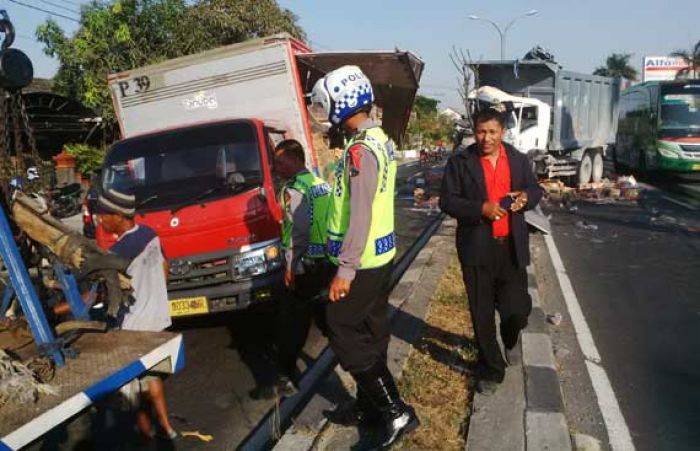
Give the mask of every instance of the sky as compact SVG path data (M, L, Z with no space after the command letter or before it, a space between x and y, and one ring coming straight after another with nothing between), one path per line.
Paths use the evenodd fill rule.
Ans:
M318 50L393 49L410 50L426 62L419 92L442 101L440 106L463 110L457 90L457 73L449 58L449 53L453 46L469 51L474 59L498 59L500 54L499 34L488 23L468 19L470 14L490 19L503 27L512 19L536 8L538 15L518 19L506 35L506 58L522 57L533 46L540 45L548 49L562 66L569 70L587 72L604 63L611 52L633 53L632 62L639 69L644 55L665 55L676 49L688 49L700 39L700 0L577 0L495 0L491 1L447 0L352 0L343 2L328 0L278 0L279 4L297 14L313 48ZM33 39L35 28L51 15L6 0L0 0L0 7L7 10L18 34L14 47L24 50L34 62L36 77L50 77L56 72L57 62L43 54L41 45ZM14 0L69 16L78 16L75 12L85 0ZM69 34L76 29L77 23L54 15L55 19Z

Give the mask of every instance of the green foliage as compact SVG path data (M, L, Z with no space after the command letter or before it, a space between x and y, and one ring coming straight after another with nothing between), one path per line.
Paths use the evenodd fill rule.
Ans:
M689 67L679 70L675 78L696 78L700 73L700 40L689 50L677 50L671 53L671 56L681 57Z
M606 60L606 65L596 68L592 74L597 75L611 77L623 77L629 80L633 81L637 80L638 74L637 70L629 64L632 54L627 53L623 54L617 53L612 53Z
M304 32L297 23L297 17L290 11L279 7L275 0L120 0L114 1L95 0L82 7L80 25L74 36L67 36L55 21L49 20L39 26L36 33L39 41L43 43L45 55L58 58L60 64L54 83L54 91L74 99L98 111L108 126L114 127L116 121L107 84L108 74L131 69L173 58L278 32L287 32L299 38L304 38Z
M415 99L413 107L413 111L417 113L422 115L437 114L437 107L440 102L439 100L428 97L418 94Z
M67 153L76 157L76 169L84 176L90 176L100 169L104 159L106 152L105 148L89 146L88 144L77 143L73 144L66 144L64 147Z
M449 142L454 131L454 122L449 117L439 114L438 109L439 100L427 97L421 95L417 95L413 106L413 110L407 128L408 142L414 145L433 145L438 141Z

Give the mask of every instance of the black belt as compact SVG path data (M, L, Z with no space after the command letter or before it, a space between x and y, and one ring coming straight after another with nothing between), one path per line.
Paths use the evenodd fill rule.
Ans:
M506 237L493 237L494 242L497 244L505 245L510 243L510 237L508 236L504 236Z

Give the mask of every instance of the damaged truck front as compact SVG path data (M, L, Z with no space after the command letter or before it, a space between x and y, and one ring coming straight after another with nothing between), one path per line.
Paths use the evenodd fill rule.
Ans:
M307 96L316 80L328 71L345 64L357 64L372 80L385 127L394 140L401 141L424 64L411 53L398 51L313 53L304 43L283 34L253 40L112 75L109 82L123 140L114 144L107 155L102 172L101 187L132 191L138 200L136 222L147 224L159 234L170 265L169 290L171 316L195 315L239 309L274 298L282 281L282 253L280 249L280 208L276 196L279 187L272 168L274 146L283 139L297 139L306 150L308 168L318 174L318 167L331 158L324 139L314 133L325 129L322 124L311 123L307 110ZM105 248L115 239L98 228L97 241Z

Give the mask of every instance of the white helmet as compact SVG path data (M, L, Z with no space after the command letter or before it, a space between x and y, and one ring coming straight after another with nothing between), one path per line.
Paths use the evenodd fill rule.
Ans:
M340 125L349 117L353 116L362 108L371 106L374 101L374 95L371 83L359 67L352 65L346 65L330 72L316 82L311 94L311 104L309 110L313 117L320 122L330 121L333 125Z
M27 172L27 179L30 181L36 180L36 179L40 178L38 170L35 166L32 166L27 169L26 174Z

